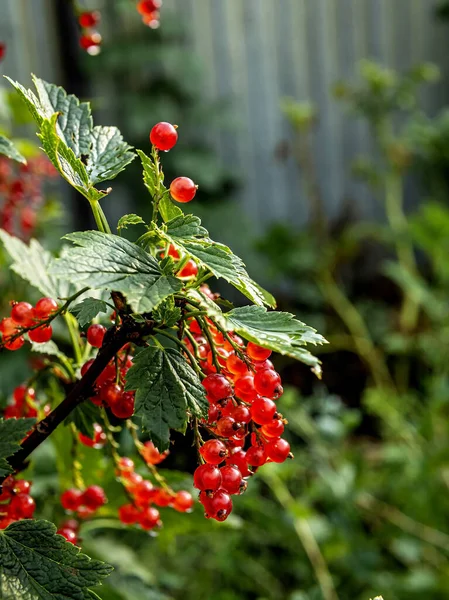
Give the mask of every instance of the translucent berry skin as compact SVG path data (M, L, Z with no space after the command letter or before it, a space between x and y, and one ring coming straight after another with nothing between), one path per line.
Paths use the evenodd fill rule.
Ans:
M248 467L248 462L246 456L246 452L242 449L239 448L230 454L226 460L226 464L233 465L237 466L243 477L246 477L252 474Z
M88 328L87 333L87 340L90 345L99 349L102 345L105 334L107 330L106 327L99 324L93 324Z
M32 342L43 343L47 342L51 339L53 330L51 325L44 325L28 332L29 337Z
M13 497L9 505L9 516L16 519L28 519L32 517L34 513L36 506L34 501L32 497L27 494L23 493L19 493Z
M122 419L127 419L131 417L134 413L134 405L135 403L134 394L130 392L127 392L123 394L121 401L110 405L111 411L117 418Z
M198 274L198 267L194 260L190 259L189 260L185 265L177 274L177 276L181 278L194 277Z
M34 388L28 387L25 385L21 385L14 388L13 396L15 403L21 406L25 401L27 397L31 400L35 400L35 396L36 397Z
M11 341L8 341L5 339L4 347L8 350L13 351L20 349L24 344L25 342L23 336L21 336Z
M172 181L170 188L170 194L174 200L180 203L187 203L193 200L196 194L197 188L195 184L190 178L186 177L179 177Z
M26 302L19 302L12 307L11 314L11 318L17 323L23 327L28 327L32 325L34 321L33 314L33 306Z
M124 394L123 386L113 383L109 383L111 384L104 385L101 389L100 395L102 400L110 406L116 405L121 402Z
M156 465L162 462L168 456L169 452L168 450L161 453L155 446L153 442L150 440L146 442L145 441L144 446L143 451L142 451L145 462L150 465Z
M90 360L83 364L80 371L82 377L83 376L87 373L87 372L91 365L93 364L94 360L95 359L90 359Z
M172 149L176 144L178 139L178 134L176 128L171 124L167 122L160 122L153 127L150 133L150 142L159 150L164 151L168 151Z
M97 11L88 11L82 13L78 18L79 25L83 28L91 28L96 26L100 22L101 14Z
M57 530L57 534L62 535L66 540L67 541L73 544L75 544L77 540L77 535L75 531L66 527L64 527Z
M21 493L25 494L29 494L31 487L31 482L26 480L17 480L14 485L14 492L17 494Z
M239 378L235 382L234 387L235 395L242 400L246 402L252 402L256 398L258 394L255 388L253 375L249 374Z
M58 309L58 304L54 299L47 297L39 299L34 308L34 317L37 319L46 319L53 313Z
M118 511L118 515L120 520L123 524L130 525L134 524L138 522L140 516L140 512L137 507L132 504L126 504L119 507Z
M225 444L219 440L213 439L208 441L200 448L200 453L206 462L210 464L217 465L224 461L228 453Z
M273 419L274 415L276 412L276 405L270 398L260 397L255 399L251 406L250 410L252 418L254 422L260 425L264 425L270 423Z
M139 523L143 530L150 530L157 526L160 522L160 514L158 510L153 507L149 507L142 512L139 517Z
M245 482L240 471L237 466L231 465L226 465L222 467L221 466L220 470L222 477L222 483L221 488L226 492L231 495L238 494L245 488Z
M225 376L220 374L212 374L203 379L202 384L206 390L208 397L214 401L212 402L217 402L228 397L232 396L233 391L232 386Z
M265 396L269 398L278 398L281 384L281 378L279 374L273 370L264 370L256 373L254 377L254 385L256 390L260 395Z
M251 413L249 409L245 406L241 405L238 406L233 408L231 414L231 415L235 420L236 422L243 423L249 423L251 419Z
M226 362L226 367L232 374L239 375L244 375L249 373L249 369L246 363L240 358L235 354L231 354L228 358Z
M205 506L207 517L215 519L219 521L224 521L228 517L232 510L232 500L229 495L223 490L218 490L209 501Z
M82 504L90 509L95 510L104 505L107 501L107 499L104 491L101 487L96 485L92 485L85 489L82 495Z
M0 321L0 331L4 337L7 337L15 334L18 330L17 323L10 317L6 317Z
M194 501L192 496L188 491L181 490L176 495L172 503L173 508L179 512L189 512L193 509Z
M273 419L270 423L266 424L261 427L261 431L265 438L277 438L281 436L284 430L284 422L280 419Z
M259 467L266 463L267 459L267 455L264 447L260 446L251 446L246 453L246 459L249 464L255 467Z
M280 463L284 462L288 457L290 453L290 446L288 442L284 439L278 438L266 444L266 452L268 456L273 462Z
M81 36L79 42L82 49L88 50L94 48L100 45L102 40L102 36L97 32L90 34L86 34Z
M152 13L161 7L162 3L161 0L141 0L137 5L137 10L140 14L144 16Z
M216 430L217 434L221 437L226 437L224 438L232 437L236 432L239 428L239 425L232 416L224 416L217 421Z
M81 506L82 500L82 491L72 488L65 491L61 496L61 501L62 507L66 510L71 511L75 511Z
M222 479L221 471L215 466L207 463L201 465L195 470L194 475L194 487L201 491L211 491L213 492L219 489L221 485Z

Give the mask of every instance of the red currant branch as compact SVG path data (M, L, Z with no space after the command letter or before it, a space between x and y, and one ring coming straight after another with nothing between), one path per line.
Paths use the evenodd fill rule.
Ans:
M206 320L201 317L198 317L197 320L199 322L200 326L206 337L210 346L210 350L212 354L212 360L215 367L219 374L221 370L221 365L220 365L217 357L217 353L214 341L208 326Z

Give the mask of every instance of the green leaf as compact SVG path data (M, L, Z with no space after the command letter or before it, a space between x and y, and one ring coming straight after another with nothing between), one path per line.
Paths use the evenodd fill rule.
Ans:
M202 227L200 219L192 215L184 215L169 221L164 228L155 228L160 237L171 243L182 252L186 253L202 266L207 269L215 276L226 280L254 303L261 306L265 304L274 308L276 304L275 298L250 278L242 260L238 257L225 245L212 241L208 236L207 230Z
M0 154L4 155L9 158L24 164L27 162L25 158L17 149L14 145L12 141L0 134Z
M125 295L133 311L137 313L150 312L162 301L182 288L182 283L175 277L168 275L163 275L156 260L140 247L133 243L121 237L94 231L89 231L70 234L64 237L79 246L68 249L62 257L54 261L49 271L56 276L80 284L86 284L93 288L118 291Z
M153 310L153 319L160 325L164 325L167 327L173 327L181 319L182 313L181 309L175 305L173 297L169 297L160 304L157 308Z
M112 571L112 566L97 560L93 560L80 552L80 548L68 542L61 536L56 534L56 528L52 523L42 520L22 520L12 524L0 532L0 597L4 600L60 600L64 598L76 600L93 600L88 588L99 585Z
M93 439L95 434L94 427L94 423L100 423L101 417L100 408L94 404L89 400L83 402L65 419L64 424L68 425L73 422L78 431L92 439Z
M78 288L72 286L55 278L48 274L48 268L53 259L52 255L43 248L37 240L32 239L28 245L23 242L18 238L10 235L5 231L0 228L0 240L2 241L7 252L13 260L11 269L23 279L27 281L34 287L38 289L43 295L55 298L62 297L68 297L74 293Z
M83 301L76 305L69 310L74 314L78 321L80 327L83 327L91 322L100 312L105 313L107 312L109 308L106 302L100 299L94 298L89 297L84 299Z
M307 344L323 344L327 341L312 328L297 320L293 314L275 311L268 312L264 307L247 306L234 309L223 315L228 323L228 328L247 340L278 353L292 357L311 366L315 369L319 369L320 361L303 347Z
M53 340L43 343L38 343L32 342L31 345L32 352L48 355L60 357L65 356L61 351Z
M41 139L44 150L66 181L92 202L98 200L108 193L95 189L96 184L116 177L135 157L130 147L125 141L116 127L93 126L89 103L80 102L74 95L68 95L62 88L32 76L37 92L37 96L30 90L25 89L22 85L8 78L26 104L40 129L39 138Z
M143 168L143 177L144 183L153 199L157 192L156 188L157 178L156 170L152 159L146 155L142 150L136 150L141 160ZM160 183L159 190L161 197L159 204L159 210L164 221L166 222L179 216L183 215L182 209L174 205L170 198L170 195L163 183Z
M187 422L187 410L193 415L202 418L207 414L208 406L204 388L195 372L178 350L169 348L165 349L150 347L142 351L135 357L133 365L127 374L126 390L136 390L136 405L135 413L142 421L143 428L150 433L152 440L161 451L169 447L169 429L183 429Z
M20 449L20 443L33 426L36 421L31 418L24 418L18 419L12 418L6 420L0 419L0 477L4 477L13 472L13 471L6 459L10 457ZM1 577L0 579L0 591L1 589ZM4 597L0 595L0 599Z
M117 230L119 231L123 229L125 229L130 225L145 224L145 221L139 216L135 214L129 214L122 216L119 220L117 226Z

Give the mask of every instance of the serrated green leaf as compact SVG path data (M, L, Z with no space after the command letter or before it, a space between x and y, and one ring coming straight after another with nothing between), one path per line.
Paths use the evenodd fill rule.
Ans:
M119 231L123 229L125 229L130 225L146 224L145 223L145 221L139 216L135 214L129 214L122 216L119 220L117 226L117 230Z
M106 302L100 299L88 297L84 299L84 300L70 309L70 311L77 319L81 328L88 324L100 313L106 313L109 308Z
M43 343L38 343L32 342L31 347L32 351L37 353L54 356L60 357L65 356L61 351L53 340Z
M100 408L94 404L90 400L86 400L76 407L65 420L63 424L68 425L72 422L76 427L78 431L92 439L94 439L95 432L94 428L94 424L100 422L101 418Z
M161 450L167 449L169 445L169 429L183 429L187 422L187 411L201 419L207 414L208 406L204 388L195 372L178 350L169 348L165 349L149 347L135 356L133 365L127 374L126 389L136 391L135 415L141 419L143 428L149 432L154 443Z
M31 418L24 418L18 419L12 418L6 420L0 419L0 477L4 477L13 472L13 471L6 459L10 457L20 449L20 443L33 426L36 420ZM0 579L0 590L1 588L1 577ZM4 597L0 595L0 599Z
M144 183L153 199L156 194L156 190L157 174L152 159L146 155L142 150L136 150L141 160L143 168L143 177ZM174 205L170 198L170 195L163 183L160 183L159 190L161 197L159 204L159 210L164 221L166 222L179 216L183 215L182 209Z
M328 342L312 328L297 320L293 314L275 311L268 312L265 308L256 306L247 306L233 309L224 315L228 325L228 330L232 330L245 339L270 349L278 353L292 357L316 369L319 368L320 361L303 347L307 344L323 344Z
M132 147L125 142L121 133L116 127L97 126L92 129L90 140L90 151L86 160L86 169L91 183L95 184L115 178L126 166L134 160L135 154L131 151Z
M11 268L18 275L40 291L45 296L56 298L60 297L63 298L68 297L74 293L80 286L75 287L48 274L48 268L53 259L52 255L43 248L37 240L32 239L28 245L23 242L18 238L10 235L5 231L0 228L0 238L4 245L5 249L13 261Z
M17 149L14 145L12 141L0 134L0 154L1 154L11 159L24 164L27 162L25 158Z
M182 288L182 284L176 277L162 274L157 261L140 247L133 243L121 237L94 231L69 234L65 238L75 243L78 247L71 248L60 258L54 261L49 271L55 276L81 284L85 283L93 288L118 291L125 295L133 311L137 313L149 312L159 305L159 303Z
M273 296L250 278L242 260L238 257L225 245L212 241L208 236L207 230L202 227L200 219L192 215L186 215L176 218L167 223L165 228L154 228L161 238L172 244L182 252L186 253L196 261L201 266L207 269L215 276L226 280L254 303L261 306L265 304L272 307L276 307L276 302Z
M153 310L153 318L158 324L163 325L167 327L173 327L181 319L182 313L181 309L175 306L173 296L163 301L157 308Z
M112 566L97 560L93 560L81 553L79 548L68 542L61 536L56 534L56 528L52 523L42 520L21 520L0 531L0 599L5 600L60 600L64 598L76 600L87 600L92 598L88 588L99 585L112 571Z

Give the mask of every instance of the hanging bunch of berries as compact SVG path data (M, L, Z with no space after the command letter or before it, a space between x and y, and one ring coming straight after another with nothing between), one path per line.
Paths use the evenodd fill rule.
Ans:
M47 342L51 339L53 331L50 322L58 311L58 303L52 298L44 297L37 302L34 307L29 303L24 301L20 302L11 302L12 306L10 316L3 318L0 322L0 332L2 335L2 345L8 350L14 351L19 349L25 344L25 334L27 334L30 342L41 343Z
M93 56L98 55L101 49L102 37L97 28L97 27L100 22L101 16L99 11L95 10L96 11L87 11L81 12L78 16L78 22L81 32L79 41L81 48L87 51L87 53Z
M160 22L160 11L162 4L162 0L139 0L137 4L137 10L141 16L143 23L153 29L159 28Z
M36 507L35 502L30 494L31 482L24 479L17 479L10 475L3 483L0 495L0 530L4 529L14 522L23 519L28 519L32 518Z

